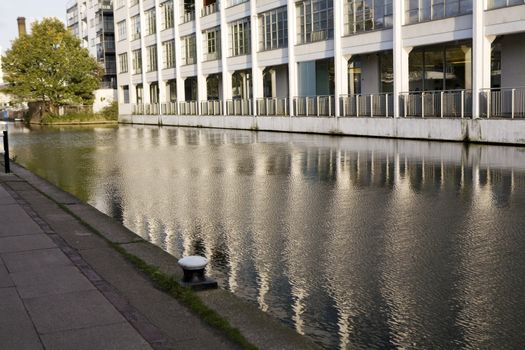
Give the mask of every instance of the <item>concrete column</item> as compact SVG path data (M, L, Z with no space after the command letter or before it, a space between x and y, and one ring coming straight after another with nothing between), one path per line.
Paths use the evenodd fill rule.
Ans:
M180 10L180 6L178 2L174 1L173 7L174 25L174 34L175 56L175 67L177 96L177 101L185 101L184 79L181 78L180 68L182 64L181 49L181 42L180 38L179 27L181 20Z
M334 57L335 89L335 116L341 116L339 100L340 96L344 94L345 76L343 68L344 62L345 60L342 54L342 45L343 27L344 1L334 1L334 7L333 11L334 15Z
M480 90L486 88L491 88L491 45L496 36L486 37L483 32L484 26L484 1L473 1L473 31L472 48L473 52L472 61L472 69L473 73L472 78L472 115L473 119L479 118L481 114L480 111Z
M161 27L161 13L162 11L160 5L160 0L155 0L155 9L156 31L155 36L156 34L157 50L157 78L159 89L159 105L167 101L166 92L166 81L163 81L162 79L163 59L162 44L160 36Z
M295 56L295 47L296 19L296 15L295 0L288 0L287 6L288 10L287 12L288 16L287 18L288 28L288 63L289 85L289 108L288 108L290 115L293 115L293 105L294 107L293 99L298 95L297 86L298 82L297 71L297 64Z
M402 33L402 27L404 23L404 1L393 1L393 65L394 81L393 85L394 97L394 117L396 118L400 117L400 93L408 91L409 87L409 67L408 62L409 54L412 48L406 48L403 46Z
M252 107L253 115L257 115L257 98L263 98L263 81L262 70L259 66L258 61L258 48L259 30L256 1L250 1L250 14L251 22L250 26L251 38L251 51L252 73Z
M229 55L229 41L228 43L229 29L226 15L227 1L223 1L219 1L219 5L221 34L221 55L222 77L222 95L223 113L227 115L227 100L232 99L232 79L228 67L227 59Z
M145 34L145 26L144 28L145 21L144 10L142 1L139 1L138 6L139 6L140 26L140 39L142 67L142 71L143 93L143 104L149 104L150 102L149 85L147 84L146 77L147 57L144 38Z
M207 100L207 92L206 77L202 74L203 51L203 41L201 27L200 23L201 21L201 15L203 4L202 0L195 0L195 20L196 34L195 32L196 40L196 62L197 70L197 101ZM200 102L198 105L200 106Z

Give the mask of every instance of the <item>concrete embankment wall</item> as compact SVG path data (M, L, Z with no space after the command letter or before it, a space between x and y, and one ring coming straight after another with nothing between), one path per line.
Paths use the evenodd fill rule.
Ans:
M514 144L525 145L525 120L493 119L437 119L433 118L423 119L401 118L343 118L311 117L263 117L241 116L200 116L134 115L122 116L118 119L122 123L215 128L250 130L326 134L414 139L491 143Z

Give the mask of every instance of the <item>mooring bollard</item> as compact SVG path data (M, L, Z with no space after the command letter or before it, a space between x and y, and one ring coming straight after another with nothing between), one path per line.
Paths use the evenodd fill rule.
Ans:
M181 281L182 285L189 287L195 290L202 290L215 288L219 287L216 281L206 277L205 274L205 269L208 263L208 259L204 257L200 256L188 256L179 260L178 263L183 270L184 275Z
M10 173L10 164L9 151L8 134L7 130L4 130L3 133L4 156L4 161L5 173Z

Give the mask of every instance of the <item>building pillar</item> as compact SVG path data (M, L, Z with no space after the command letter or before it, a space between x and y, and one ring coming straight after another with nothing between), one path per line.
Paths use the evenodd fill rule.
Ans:
M344 78L345 76L343 68L345 59L342 54L342 45L343 27L344 1L334 1L334 54L335 91L334 95L335 107L335 116L337 117L341 116L340 105L339 101L341 96L344 94Z
M166 86L166 82L162 80L163 59L162 44L160 35L161 27L160 29L161 21L161 13L160 0L155 0L155 7L156 33L155 33L157 45L157 78L159 89L159 105L167 101Z
M227 116L227 100L232 99L232 74L229 72L227 59L229 55L228 48L228 43L229 29L227 20L226 15L227 1L219 1L220 26L221 44L221 55L222 77L222 102L223 114Z
M181 76L180 69L182 64L181 49L181 43L179 29L179 25L181 21L180 11L180 7L178 3L174 1L173 5L174 27L173 29L174 33L175 59L176 91L176 98L177 102L185 101L184 84L184 80Z
M496 37L492 35L488 37L484 35L484 12L485 8L484 1L473 1L473 16L472 63L472 118L475 119L480 118L481 114L480 105L480 94L482 89L489 88L491 87L491 47L492 43Z
M257 114L257 99L263 98L263 81L262 70L259 66L258 61L258 54L257 56L258 49L259 29L258 21L257 8L256 1L250 1L250 14L251 22L250 26L251 40L251 51L252 73L252 113L255 117Z
M298 83L297 70L297 64L295 54L295 35L292 35L292 33L296 33L296 15L295 0L288 0L287 7L287 11L288 15L287 19L288 27L288 65L289 87L288 85L289 91L288 95L289 101L288 108L289 114L291 117L294 113L294 99L298 94L297 87Z
M402 32L404 8L404 1L393 1L393 72L394 76L393 83L394 119L400 117L400 93L408 91L408 57L410 50L407 50L403 47Z
M195 34L196 46L196 56L197 78L197 101L202 101L207 100L207 90L206 77L203 75L202 64L204 58L203 49L204 44L202 34L200 22L201 20L201 14L203 5L203 1L199 0L195 0L195 26L196 30ZM200 108L200 102L197 103Z
M150 102L149 85L146 80L147 55L146 52L144 36L145 29L144 26L145 20L143 4L140 0L138 4L139 8L139 13L141 26L140 35L141 58L142 64L141 70L141 74L143 86L143 104L149 104Z

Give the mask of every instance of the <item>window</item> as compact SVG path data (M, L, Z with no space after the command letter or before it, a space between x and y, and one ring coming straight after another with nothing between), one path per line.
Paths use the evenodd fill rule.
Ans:
M251 43L250 38L250 18L246 18L233 22L229 23L230 36L229 34L230 46L230 57L249 54L251 52L250 47Z
M156 28L155 7L151 9L144 12L144 13L146 28L146 35L148 35L155 34L156 30Z
M521 5L525 4L525 0L488 0L487 10L488 9L492 9L517 5Z
M405 20L406 24L410 24L440 19L455 16L472 13L472 0L405 0Z
M139 15L137 15L131 18L131 40L135 40L140 38L141 34L140 19Z
M167 91L167 95L169 99L169 102L176 102L177 100L177 94L176 81L174 78L173 80L169 80L166 84Z
M345 34L348 35L357 33L385 28L391 28L393 25L393 7L392 0L346 0L344 14L345 12Z
M250 0L229 0L229 6L234 6L248 1Z
M334 34L334 27L333 0L305 0L296 4L296 8L298 17L297 26L297 43L301 44L332 39Z
M275 10L266 12L259 15L259 49L263 51L286 47L288 46L287 11L286 6Z
M127 38L127 34L126 21L124 20L122 21L117 23L117 35L119 42L120 40L124 40Z
M221 52L220 27L214 27L216 28L209 29L203 32L204 46L204 60L207 61L216 60L221 58Z
M163 30L174 27L173 6L173 1L168 1L166 2L165 2L160 5L161 9L161 30Z
M146 48L147 58L147 68L146 66L147 72L150 72L155 71L158 69L157 58L157 44L149 46Z
M119 54L119 73L124 73L128 72L128 58L127 53L122 53L124 54Z
M130 102L129 88L129 85L125 85L121 87L122 91L123 101L126 105L127 104Z
M191 21L195 19L195 0L184 0L180 2L182 7L182 12L181 10L182 16L181 20L183 24L184 23Z
M132 51L132 58L133 74L138 74L142 73L142 61L141 50L139 49Z
M194 34L187 36L181 38L182 44L182 64L185 65L195 64L196 62L196 36L197 35Z
M159 87L158 82L154 82L150 84L150 103L153 104L158 104L159 102Z
M166 70L167 69L175 67L175 44L174 40L170 40L162 43L163 51L163 66Z

